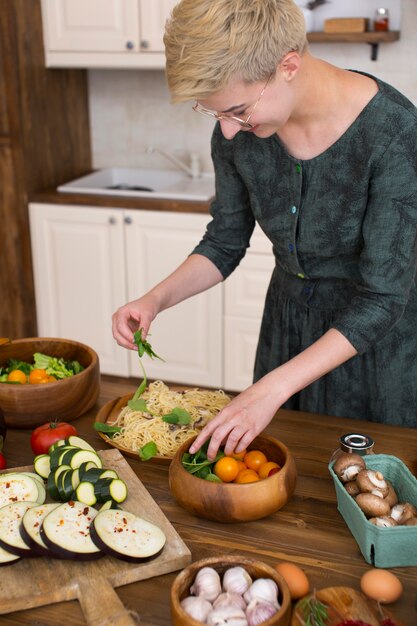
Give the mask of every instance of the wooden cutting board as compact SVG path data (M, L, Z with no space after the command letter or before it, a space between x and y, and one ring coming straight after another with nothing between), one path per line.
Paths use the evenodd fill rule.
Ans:
M185 568L191 561L191 553L169 521L118 450L106 450L98 452L103 462L104 467L115 470L128 486L128 497L121 507L126 510L138 515L160 527L166 535L167 541L161 554L153 560L139 564L129 563L107 556L91 562L79 562L41 557L35 558L26 558L2 567L0 574L0 615L63 601L79 599L87 625L93 626L107 622L125 626L136 624L125 609L113 588ZM10 469L9 472L24 471L33 471L32 466Z
M376 602L367 598L365 595L352 588L342 586L340 587L330 587L319 590L315 592L315 597L328 607L328 618L325 626L335 626L343 620L361 620L371 626L380 626L384 617L391 617L395 622L396 626L404 626L386 606L381 607L383 611L383 615L381 615ZM303 598L295 605L292 616L291 626L304 626L305 622L303 618L305 614L302 609ZM311 594L305 598L312 598Z

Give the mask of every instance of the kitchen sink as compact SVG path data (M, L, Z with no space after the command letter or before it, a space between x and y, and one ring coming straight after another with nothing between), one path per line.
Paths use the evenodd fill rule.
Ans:
M100 195L187 200L202 201L209 201L215 194L214 174L204 173L194 179L186 173L179 170L155 169L137 169L109 168L99 170L59 186L58 191L66 193L98 194Z

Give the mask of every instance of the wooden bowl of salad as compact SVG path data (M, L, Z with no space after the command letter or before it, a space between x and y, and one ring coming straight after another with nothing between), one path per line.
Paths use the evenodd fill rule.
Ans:
M0 343L0 407L4 414L7 427L16 428L33 428L49 421L56 420L69 422L81 416L96 403L99 391L99 363L98 356L94 350L86 345L72 340L57 338L27 338Z
M241 482L218 482L212 473L216 473L224 478L231 479L213 466L209 466L210 475L206 473L204 455L190 461L188 450L195 437L188 440L179 448L170 465L169 472L169 485L172 494L181 506L196 516L226 523L251 521L269 516L283 507L291 498L295 489L297 477L297 471L294 457L284 443L270 436L263 435L255 438L246 451L251 453L251 462L246 461L256 468L256 459L261 460L261 454L266 460L261 462L270 463L271 469L264 479L259 464L258 471L242 469ZM254 481L251 472L258 473ZM199 468L198 473L190 473Z

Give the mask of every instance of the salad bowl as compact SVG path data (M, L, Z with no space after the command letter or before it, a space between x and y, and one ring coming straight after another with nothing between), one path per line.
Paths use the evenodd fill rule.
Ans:
M4 367L10 359L14 359L33 364L33 355L37 352L66 361L78 361L83 368L81 372L68 377L44 384L25 384L0 382L0 407L4 414L7 427L16 428L33 428L50 421L56 420L69 422L79 417L92 407L96 403L99 392L99 359L95 351L87 345L69 339L53 338L26 338L1 343L0 348L0 367Z

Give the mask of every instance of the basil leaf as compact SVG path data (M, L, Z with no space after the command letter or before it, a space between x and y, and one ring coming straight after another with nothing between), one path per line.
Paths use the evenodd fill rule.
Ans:
M115 426L100 422L94 422L93 426L96 431L101 432L107 434L114 434L118 432L121 432L121 427Z
M221 483L223 482L218 476L213 473L209 472L205 477L205 480L207 480L211 482Z
M147 409L146 401L144 399L138 398L139 399L132 398L132 399L128 401L128 405L132 410L144 412L148 412Z
M142 461L146 461L152 458L157 455L158 451L156 443L154 441L150 441L141 448L138 451L139 456Z
M186 425L191 422L191 417L189 413L184 409L179 407L175 407L170 413L163 416L162 421L172 424Z

